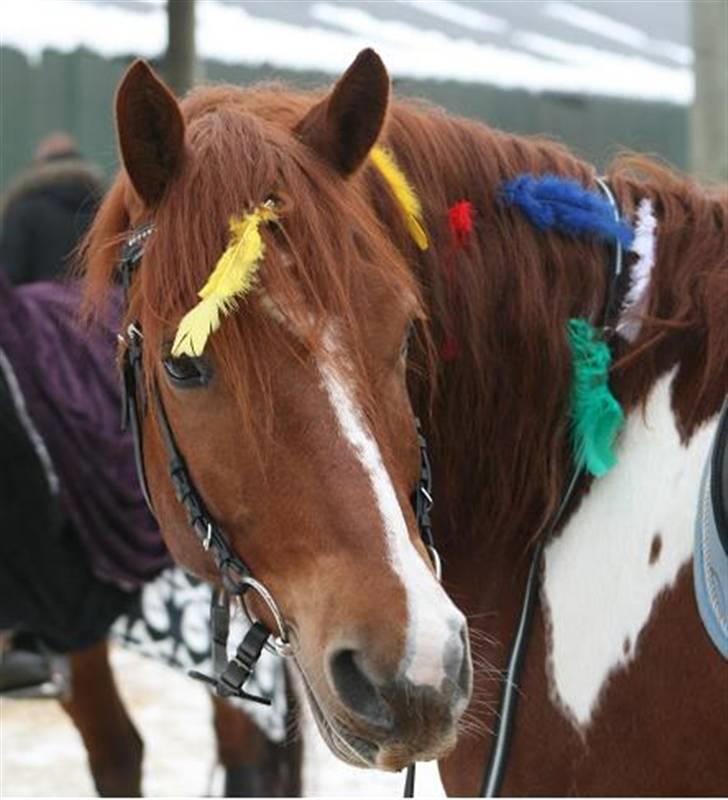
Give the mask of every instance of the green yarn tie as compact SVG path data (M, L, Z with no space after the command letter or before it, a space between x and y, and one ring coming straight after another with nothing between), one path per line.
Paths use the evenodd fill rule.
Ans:
M609 371L611 363L611 351L592 325L584 319L573 318L569 320L567 328L572 357L571 417L572 429L572 443L576 467L585 469L595 477L603 477L616 463L617 459L614 450L615 441L624 421L624 414L620 405L611 392L609 385Z

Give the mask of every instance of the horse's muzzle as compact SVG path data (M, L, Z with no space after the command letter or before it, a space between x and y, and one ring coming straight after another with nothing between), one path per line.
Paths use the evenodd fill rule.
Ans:
M472 687L472 671L468 640L467 625L463 623L462 627L453 633L442 653L442 664L437 685L415 683L404 675L402 666L390 675L368 656L366 648L344 647L332 650L328 658L328 679L335 696L345 709L349 730L343 733L356 751L372 765L381 769L398 770L414 760L427 760L441 757L453 747L458 722L468 703Z

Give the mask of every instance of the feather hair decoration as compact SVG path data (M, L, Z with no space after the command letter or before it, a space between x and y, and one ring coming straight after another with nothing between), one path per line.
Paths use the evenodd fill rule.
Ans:
M396 198L403 211L409 232L419 249L427 251L429 244L422 218L422 211L419 199L413 188L400 168L391 152L381 147L374 147L370 154L372 162L383 176Z
M534 176L530 174L522 174L502 184L500 200L504 205L516 205L539 230L554 229L572 236L594 236L603 240L620 242L624 247L630 247L634 237L632 227L622 218L616 219L611 203L597 191L585 188L578 181L553 175Z
M459 249L468 245L473 229L474 206L467 200L463 200L457 202L448 209L448 222L455 247Z
M571 418L572 428L572 444L576 468L584 468L595 477L602 477L616 464L615 441L624 421L624 413L619 403L611 392L609 385L609 372L611 361L610 349L590 323L583 319L575 318L568 321L568 338L572 356Z
M172 357L185 355L192 357L200 356L203 352L209 336L219 328L222 319L236 308L238 300L250 291L266 247L259 231L260 225L278 219L273 204L265 203L239 219L231 218L229 225L231 234L228 246L217 262L213 271L198 295L202 300L181 318L171 350Z

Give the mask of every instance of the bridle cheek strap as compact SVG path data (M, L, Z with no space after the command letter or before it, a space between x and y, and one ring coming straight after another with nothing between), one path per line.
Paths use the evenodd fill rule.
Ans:
M191 676L212 686L220 697L238 697L270 705L270 699L251 695L243 689L271 635L270 631L262 622L253 622L231 659L227 659L226 649L229 629L230 595L242 595L250 588L253 581L249 568L233 551L222 531L208 512L192 480L183 457L178 447L157 386L153 384L151 400L168 459L168 471L178 502L184 507L189 524L205 551L210 553L220 574L224 589L213 592L211 615L214 669L215 678L194 671ZM126 335L119 337L125 346L122 358L123 392L122 403L122 427L131 431L138 479L146 502L154 515L154 510L144 464L142 421L147 412L150 398L146 396L143 366L143 334L137 322L127 326ZM132 277L141 260L144 244L153 229L150 224L135 230L124 246L118 267L124 292L125 305L128 309ZM270 594L266 591L266 604L275 608L274 617L280 630L274 640L279 646L276 651L287 655L284 645L289 645L285 623Z

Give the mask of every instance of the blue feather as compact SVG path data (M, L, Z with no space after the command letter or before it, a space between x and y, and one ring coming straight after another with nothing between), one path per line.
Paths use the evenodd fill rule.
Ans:
M621 218L615 219L614 209L608 200L595 190L586 189L575 180L547 174L537 177L530 174L523 174L502 184L500 198L503 204L517 206L539 230L553 229L572 236L594 236L602 240L617 241L627 248L633 243L634 232L630 224Z

